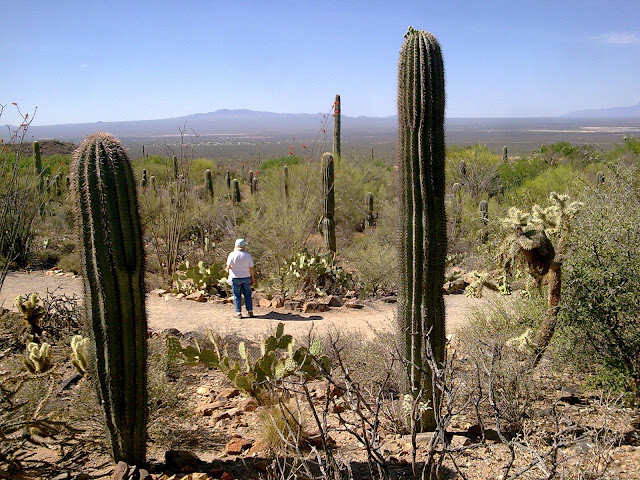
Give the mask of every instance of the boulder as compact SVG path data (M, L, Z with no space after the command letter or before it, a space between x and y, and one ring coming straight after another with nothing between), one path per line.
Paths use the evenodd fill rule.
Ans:
M259 306L263 308L270 308L272 303L271 300L264 298L259 301Z
M365 306L355 300L351 300L347 302L343 305L347 308L360 309L361 309Z
M314 301L309 301L304 304L302 308L302 312L304 313L319 312L324 312L329 310L330 308L328 304L318 302Z

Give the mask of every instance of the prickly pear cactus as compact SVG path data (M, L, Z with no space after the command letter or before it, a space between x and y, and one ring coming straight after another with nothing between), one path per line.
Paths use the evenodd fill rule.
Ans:
M76 217L76 226L81 248L81 261L84 280L85 310L95 356L96 379L100 401L104 409L107 431L110 439L113 459L138 466L145 463L148 413L146 380L147 340L147 328L144 280L144 257L143 240L138 208L135 178L128 158L119 141L107 133L94 133L86 138L74 153L71 167L72 185L71 191Z
M398 155L400 186L399 259L399 287L398 320L401 344L407 360L403 385L405 392L416 398L421 392L425 392L429 407L424 409L416 427L422 431L435 429L435 410L439 409L440 396L432 381L432 370L428 360L430 350L432 354L432 361L439 365L444 361L445 333L445 315L442 291L447 243L445 209L445 157L444 124L445 98L444 67L440 46L435 37L426 31L418 31L410 28L401 47L398 74L398 114L399 128Z

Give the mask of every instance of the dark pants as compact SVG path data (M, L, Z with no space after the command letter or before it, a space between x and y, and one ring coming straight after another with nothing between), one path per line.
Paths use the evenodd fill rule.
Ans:
M232 287L234 299L234 305L237 313L241 313L241 295L244 295L245 299L245 304L247 311L251 312L253 309L251 294L251 277L246 277L242 278L232 278Z

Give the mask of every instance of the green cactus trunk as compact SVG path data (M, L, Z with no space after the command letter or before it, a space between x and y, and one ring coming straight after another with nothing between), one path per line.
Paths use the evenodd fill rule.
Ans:
M322 189L322 193L324 204L323 216L320 222L319 228L324 238L325 244L327 249L335 254L336 250L335 222L334 217L335 206L334 187L334 159L332 153L325 153L322 158L323 166Z
M240 191L239 182L237 179L233 179L232 184L232 200L234 204L239 204L241 201L241 196Z
M365 220L365 227L371 227L375 225L375 218L373 213L374 201L373 194L369 191L365 196L365 207L367 212Z
M423 392L430 406L423 414L415 428L422 431L434 430L436 426L436 412L439 408L440 396L432 381L431 369L428 363L428 350L432 352L435 363L441 366L445 352L445 313L442 293L447 242L444 198L445 194L445 169L444 113L445 107L444 68L440 47L435 37L429 33L410 28L401 49L398 73L398 87L400 202L401 211L399 230L399 289L398 322L407 362L403 384L405 391L415 397Z
M229 170L228 172L227 170L225 179L226 183L228 189L231 189L231 176Z
M488 238L488 233L487 228L489 223L488 208L488 203L486 200L482 200L479 204L480 222L480 240L483 244L487 242Z
M33 144L34 169L37 176L42 174L42 162L41 157L40 146L38 141L34 141Z
M287 202L288 202L289 197L289 193L288 172L288 168L285 164L283 167L283 188L284 196Z
M340 95L336 95L335 99L334 108L334 134L333 153L336 158L339 158L341 155L341 104Z
M143 241L136 192L136 182L128 157L117 139L106 133L95 133L86 138L73 154L71 190L76 218L76 229L81 242L86 316L95 349L96 379L100 401L103 407L114 460L138 466L145 462L148 418L146 375L147 343L147 325L145 303Z
M205 191L208 197L213 198L214 194L212 172L210 169L206 169L205 172Z

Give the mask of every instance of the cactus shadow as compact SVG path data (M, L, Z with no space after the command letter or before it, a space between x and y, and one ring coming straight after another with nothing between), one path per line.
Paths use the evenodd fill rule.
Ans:
M277 312L272 311L263 315L256 315L256 318L260 318L272 320L289 321L315 321L324 319L325 318L319 315L304 316L297 314L293 313Z

